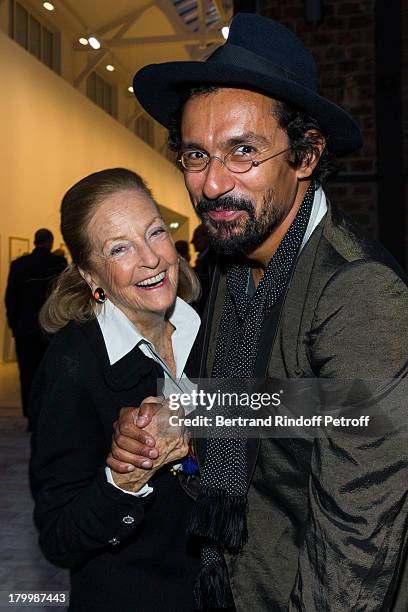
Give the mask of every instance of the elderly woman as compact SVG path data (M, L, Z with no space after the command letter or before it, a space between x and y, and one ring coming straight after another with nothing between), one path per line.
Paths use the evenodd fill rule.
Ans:
M135 469L127 475L111 472L105 464L111 450L113 425L122 406L141 406L146 398L158 395L157 387L159 379L181 386L185 380L184 367L199 326L199 316L179 295L190 301L197 297L197 281L177 254L172 239L150 192L138 175L126 169L111 169L95 173L78 182L64 196L61 209L61 231L74 261L59 279L41 314L41 321L45 330L55 335L37 376L32 397L32 408L36 419L31 468L32 486L35 499L35 520L40 532L40 546L51 562L71 569L71 609L75 611L132 612L180 612L193 610L193 584L199 569L199 560L187 541L186 520L192 501L180 487L170 468L186 455L188 448L182 432L172 437L159 438L144 466L151 469Z

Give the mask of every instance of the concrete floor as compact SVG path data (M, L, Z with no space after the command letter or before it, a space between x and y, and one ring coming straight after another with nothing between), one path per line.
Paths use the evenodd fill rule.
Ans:
M37 532L32 520L33 504L29 489L28 477L29 444L30 436L26 431L26 421L21 415L17 368L15 364L0 365L0 542L0 592L68 591L69 587L68 573L51 565L44 559L37 543ZM63 607L48 606L44 607L14 606L0 607L3 610L34 610L35 612L67 609Z

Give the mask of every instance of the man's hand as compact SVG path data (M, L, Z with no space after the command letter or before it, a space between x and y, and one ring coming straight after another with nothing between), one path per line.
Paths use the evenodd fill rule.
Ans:
M140 409L125 408L121 410L119 420L115 426L111 452L107 459L107 464L112 471L112 476L116 484L120 487L128 490L137 491L141 489L158 469L164 465L185 457L188 451L188 438L183 427L169 427L169 416L172 414L159 398L145 398Z

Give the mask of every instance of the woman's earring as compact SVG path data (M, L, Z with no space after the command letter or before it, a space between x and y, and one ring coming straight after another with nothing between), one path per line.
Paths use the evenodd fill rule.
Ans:
M104 291L103 288L99 287L97 288L96 288L93 294L93 296L96 302L101 304L105 302L106 300L106 296Z

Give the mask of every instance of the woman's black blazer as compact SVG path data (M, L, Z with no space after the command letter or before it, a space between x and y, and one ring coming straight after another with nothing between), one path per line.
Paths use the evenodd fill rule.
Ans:
M199 569L199 561L186 536L186 522L192 503L166 465L150 482L155 492L145 498L134 497L117 489L106 481L105 461L110 449L114 422L122 406L138 406L146 396L157 395L157 381L163 374L161 367L153 360L148 358L136 347L111 367L98 322L94 320L81 325L72 322L55 336L39 369L33 388L31 406L34 424L30 472L32 489L35 500L35 521L40 533L40 546L46 557L56 564L71 569L71 611L133 612L188 611L193 609L193 584Z

